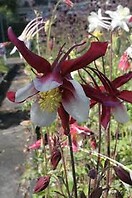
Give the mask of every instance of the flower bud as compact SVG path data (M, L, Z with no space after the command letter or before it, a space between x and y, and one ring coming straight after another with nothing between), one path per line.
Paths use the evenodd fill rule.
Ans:
M100 198L102 194L103 190L102 187L97 187L99 188L95 188L88 198Z
M61 153L59 149L54 149L51 156L51 162L53 169L54 170L55 170L58 164L61 159Z
M97 170L93 168L93 169L90 170L88 174L88 176L92 179L96 179L97 177Z
M119 179L127 184L132 185L132 180L129 172L124 169L120 166L116 166L114 167L115 173Z
M47 187L49 184L50 180L50 176L43 176L37 179L39 180L36 182L35 188L34 186L34 192L33 190L34 194L35 194L40 192L47 188Z

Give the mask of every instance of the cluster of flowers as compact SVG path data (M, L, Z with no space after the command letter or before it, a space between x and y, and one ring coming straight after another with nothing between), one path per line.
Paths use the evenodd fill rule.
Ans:
M56 58L52 64L47 60L29 50L25 43L24 44L25 32L18 39L11 27L8 30L8 35L10 40L15 46L34 71L35 77L29 84L15 92L10 91L6 94L9 100L16 103L21 103L30 98L32 98L34 102L31 107L30 116L32 122L39 127L48 126L55 120L57 115L60 117L61 122L65 135L69 135L70 131L72 135L73 147L76 151L78 148L78 143L75 138L78 130L80 134L86 132L87 129L81 128L77 125L70 125L70 120L71 116L76 122L82 122L87 121L88 117L89 109L98 103L102 105L101 122L102 126L106 129L110 121L111 115L113 115L116 121L123 123L127 122L129 118L125 107L122 101L132 103L132 91L117 89L132 79L132 72L127 73L118 77L113 80L108 79L108 77L96 68L92 68L88 65L97 59L105 55L108 44L107 42L92 42L90 47L83 55L73 59L69 59L69 55L72 50L83 44L74 45L64 54L63 45L60 49ZM129 31L129 26L132 19L128 8L123 8L122 6L118 6L116 11L106 11L106 14L111 17L103 17L100 9L97 14L93 11L88 18L89 22L89 31L92 31L103 28L109 30L111 26L111 31L118 27L122 27L125 31ZM81 84L72 78L71 72L77 71L86 67L97 76L102 84L102 86L98 86L97 82L94 79L92 85L88 83L84 84ZM50 176L45 176L39 178L36 186L34 192L38 192L45 189L48 185L50 181ZM43 23L42 18L39 18L37 24L35 19L29 24L26 30L29 36L37 34L33 31ZM61 152L57 149L53 151L51 158L51 163L54 170L61 158ZM130 46L124 53L124 57L120 62L124 62L124 59L132 58L132 47ZM33 145L28 149L39 148L42 140L38 140L34 145ZM125 65L124 68L129 67ZM42 28L40 27L38 31Z

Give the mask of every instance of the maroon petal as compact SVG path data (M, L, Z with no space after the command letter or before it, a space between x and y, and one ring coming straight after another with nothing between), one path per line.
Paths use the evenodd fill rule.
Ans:
M95 101L102 103L104 103L105 99L107 102L107 99L104 93L102 93L102 91L98 89L96 89L90 85L88 84L86 85L82 85L82 86L87 97L88 97Z
M9 27L8 30L8 36L10 40L17 48L27 62L30 66L37 70L38 73L42 73L46 74L51 70L51 66L49 62L45 59L32 52L25 46L24 42L19 40L14 33L11 27Z
M102 110L101 121L102 126L106 129L110 120L110 116L111 116L110 112L110 108L108 107L102 106Z
M75 59L69 60L64 61L62 65L62 74L65 75L71 72L82 68L85 67L93 61L94 61L100 57L105 55L105 54L107 47L108 43L106 42L93 42L90 47L88 51L83 55Z
M123 85L129 81L132 77L132 73L130 70L130 72L121 76L120 76L114 80L112 81L112 85L116 88L117 88Z
M121 91L118 97L121 99L130 103L132 103L132 91L124 90L122 91Z
M60 117L63 129L64 129L64 134L67 135L68 135L70 131L69 124L69 115L65 110L62 105L61 105L59 109L58 108L58 113Z

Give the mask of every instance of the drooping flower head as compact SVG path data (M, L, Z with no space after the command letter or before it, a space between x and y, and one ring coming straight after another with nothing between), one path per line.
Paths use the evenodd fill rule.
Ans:
M110 19L111 18L102 16L101 9L99 9L98 12L99 13L93 12L92 11L88 17L89 27L88 32L93 32L94 30L98 30L98 31L103 29L103 28L107 30L109 30L110 26Z
M121 57L118 65L118 68L124 71L128 70L130 68L132 60L132 44L131 46L127 48Z
M129 27L128 25L130 21L131 15L130 16L130 11L128 7L123 7L122 5L118 5L117 8L117 9L118 10L114 11L107 10L105 13L109 15L112 21L111 22L111 28L112 32L115 28L121 28L125 30L127 32L129 32Z
M32 52L25 46L24 42L20 41L16 36L11 28L9 28L8 31L9 38L13 44L14 44L25 59L31 67L37 71L36 77L29 84L15 92L7 92L7 98L13 102L20 103L33 96L34 102L31 108L30 114L32 122L39 126L47 126L51 124L55 120L57 112L59 109L59 114L62 121L63 128L67 128L68 123L67 123L69 115L70 115L76 120L80 122L87 120L88 116L89 100L86 96L82 87L79 83L71 78L70 72L77 70L86 66L93 61L105 54L107 47L107 42L93 42L87 52L81 56L75 59L67 60L68 55L71 51L76 45L70 48L66 54L63 53L61 48L57 57L53 63L51 64L45 59ZM41 73L41 75L38 74Z
M124 90L118 90L118 88L125 84L127 82L132 79L132 72L130 72L121 76L117 77L115 80L111 81L101 72L98 70L91 68L92 71L97 75L101 82L102 82L103 86L98 86L96 83L94 87L88 84L84 85L83 86L84 89L87 96L92 99L91 107L97 103L98 101L101 105L102 103L102 109L101 122L105 129L107 127L110 120L111 114L114 116L115 120L121 123L124 123L128 121L129 119L126 108L123 103L123 101L125 101L131 103L132 103L132 91Z
M43 28L45 22L44 21L42 17L37 17L35 18L28 23L24 29L21 34L18 38L19 38L19 40L23 41L28 48L30 48L30 42L37 33L44 28L44 26ZM10 55L11 55L15 53L17 49L16 46L11 50Z

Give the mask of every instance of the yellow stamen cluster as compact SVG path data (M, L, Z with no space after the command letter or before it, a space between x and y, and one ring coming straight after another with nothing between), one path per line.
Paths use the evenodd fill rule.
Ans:
M49 91L45 92L40 92L39 95L39 99L38 103L39 103L41 109L44 110L48 111L49 112L53 112L57 110L60 105L61 100L62 98L59 88L56 88Z

